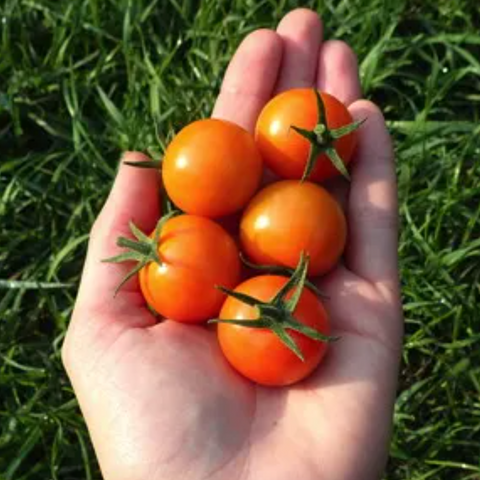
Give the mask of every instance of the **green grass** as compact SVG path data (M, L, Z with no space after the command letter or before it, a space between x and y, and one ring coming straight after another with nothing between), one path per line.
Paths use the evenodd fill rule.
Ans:
M174 131L192 119L209 114L229 57L244 34L259 26L274 26L281 16L299 3L285 0L86 0L1 0L0 5L0 480L74 480L98 478L98 470L86 430L60 362L59 350L73 304L86 247L88 231L108 191L121 150L129 148L160 152ZM404 361L395 418L395 432L386 479L480 479L480 180L480 15L476 0L329 0L307 3L324 15L327 36L349 40L359 55L365 95L382 105L396 142L402 218L401 260L406 330Z

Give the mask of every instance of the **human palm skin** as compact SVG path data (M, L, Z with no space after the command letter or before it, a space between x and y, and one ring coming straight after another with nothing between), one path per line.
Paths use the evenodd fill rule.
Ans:
M400 355L402 326L397 267L397 210L394 168L390 140L380 111L371 102L359 100L360 90L356 60L348 46L338 41L321 42L321 22L313 12L302 9L288 13L275 31L261 30L250 34L239 47L227 72L212 116L231 120L252 131L259 111L273 94L290 88L315 86L331 93L346 103L355 119L369 118L359 131L360 138L349 187L340 179L328 185L346 211L350 238L343 263L321 280L320 286L330 298L324 302L331 318L333 332L342 338L331 346L323 363L310 378L289 388L265 388L253 384L233 371L221 355L214 332L201 326L186 326L167 320L158 324L145 305L136 279L132 279L114 299L113 291L130 266L101 263L101 259L117 254L116 237L127 234L130 219L146 231L153 229L159 214L157 172L121 166L109 197L92 230L88 254L75 309L63 349L64 362L84 414L105 480L292 480L366 480L380 478L386 460ZM146 160L141 153L126 153L129 161Z

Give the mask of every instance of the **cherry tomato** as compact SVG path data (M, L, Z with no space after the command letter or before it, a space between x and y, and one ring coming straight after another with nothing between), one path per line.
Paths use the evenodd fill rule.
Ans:
M293 126L312 131L320 121L314 90L310 89L293 89L282 93L272 99L263 109L257 121L255 133L255 140L266 165L276 174L282 178L293 179L301 179L306 166L310 148L310 142L300 134L290 127ZM335 129L352 123L353 119L346 106L332 95L322 92L321 97L324 103L328 129ZM322 152L317 158L315 166L308 179L312 181L321 181L339 175L339 171L334 166L326 155ZM350 161L358 138L354 131L334 141L333 145L342 160L347 165Z
M272 264L295 268L303 251L310 256L309 275L317 275L325 273L335 265L344 250L346 239L346 223L344 215L336 200L323 188L310 182L301 183L293 180L286 180L268 185L254 197L246 209L241 220L240 229L241 244L246 254L257 264L267 265Z
M218 119L204 119L192 123L180 131L167 148L162 164L162 175L165 188L172 201L184 212L211 218L216 218L231 214L240 210L245 206L258 189L262 172L262 160L251 134L236 124Z
M244 376L260 384L270 386L282 386L294 383L308 376L318 365L327 351L327 343L314 340L302 334L286 329L304 356L304 362L284 344L271 329L251 328L228 323L218 323L217 335L221 349L231 365ZM321 302L310 290L304 289L293 315L298 322L312 328L325 335L330 335L329 319ZM271 275L263 275L249 279L237 287L234 291L244 293L262 301L269 301L289 279L284 277ZM250 320L258 319L259 313L257 307L251 306L229 296L221 308L219 319ZM290 298L292 291L285 298Z
M238 250L234 241L220 226L211 220L193 215L181 215L167 221L161 231L157 250L161 263L151 262L141 269L139 275L141 290L148 304L156 311L164 317L182 322L201 322L217 315L225 298L224 294L216 289L216 285L224 285L231 289L239 282L240 268Z

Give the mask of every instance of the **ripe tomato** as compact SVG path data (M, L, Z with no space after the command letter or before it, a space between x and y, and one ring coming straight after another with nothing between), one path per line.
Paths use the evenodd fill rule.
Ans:
M217 314L225 298L224 294L216 289L215 285L224 285L232 289L239 282L240 268L238 250L234 241L219 225L209 219L190 215L182 215L168 220L162 228L157 249L161 263L150 262L140 270L139 277L141 290L148 304L156 311L164 317L182 322L202 322Z
M335 265L342 253L346 242L346 221L340 206L324 188L309 182L301 183L290 179L268 185L254 197L244 212L240 225L240 238L243 249L254 262L265 265L273 264L295 268L303 251L310 256L309 275L317 275L325 273Z
M169 196L176 205L186 213L215 218L231 214L242 209L258 189L262 172L262 160L251 134L236 124L218 119L204 119L192 123L180 131L167 148L162 164L162 175L165 188Z
M314 340L298 332L286 329L304 356L304 362L284 344L272 330L260 328L251 328L227 322L218 324L217 334L220 346L227 359L234 368L246 377L260 384L270 386L282 386L294 383L308 376L318 365L327 351L327 343ZM321 301L310 291L304 288L293 314L298 322L326 335L330 334L329 320ZM234 291L243 293L262 301L270 301L289 279L281 276L264 275L251 278L237 287ZM258 319L259 313L257 307L249 305L229 296L220 311L219 319L252 320ZM292 291L285 298L291 298Z
M263 109L256 124L255 139L266 165L276 174L282 178L293 179L301 179L306 167L311 142L290 127L294 126L311 131L324 119L319 117L315 93L312 89L293 89L282 93L272 99ZM346 106L332 95L322 92L321 97L324 103L328 129L335 129L352 123L353 119ZM317 157L316 163L308 179L312 181L321 181L338 175L339 172L324 152ZM333 146L345 164L350 162L357 141L356 132L354 131L333 141Z

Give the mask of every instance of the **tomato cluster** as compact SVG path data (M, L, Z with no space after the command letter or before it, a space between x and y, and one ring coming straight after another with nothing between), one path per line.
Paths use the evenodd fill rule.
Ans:
M175 208L160 219L155 230L148 235L131 225L135 239L121 237L117 243L128 250L109 261L137 261L136 266L125 280L138 273L141 290L149 306L162 317L185 323L196 324L209 321L217 324L217 336L222 352L233 367L246 377L260 384L275 386L292 384L308 376L322 360L331 339L329 319L315 286L309 279L327 273L338 262L346 243L346 222L342 209L326 189L316 183L340 174L348 177L347 166L353 154L359 122L353 122L347 108L333 96L310 89L298 89L285 92L272 99L260 113L254 136L234 123L217 119L205 119L194 122L180 131L167 148L161 167L164 192ZM276 174L277 180L261 187L265 168ZM224 226L229 223L236 227L229 233Z

